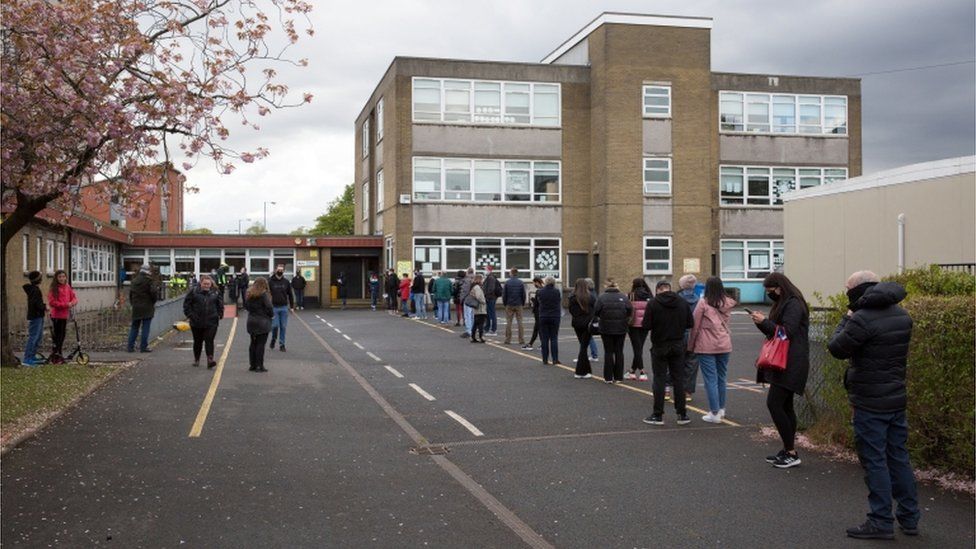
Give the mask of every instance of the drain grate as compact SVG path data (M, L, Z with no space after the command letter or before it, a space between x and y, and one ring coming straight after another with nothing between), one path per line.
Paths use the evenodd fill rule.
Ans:
M449 453L450 449L446 446L442 445L423 445L425 446L414 447L410 449L410 453L417 455L443 455Z

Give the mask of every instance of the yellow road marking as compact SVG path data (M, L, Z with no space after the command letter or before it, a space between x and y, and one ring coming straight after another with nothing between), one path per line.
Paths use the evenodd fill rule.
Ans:
M519 350L509 348L497 343L492 342L488 344L495 348L537 361L541 362L541 358L537 356L524 353ZM621 383L618 383L614 385L619 387L650 396L653 396L653 392L642 389ZM443 327L430 324L426 322L421 323L433 328L439 329L454 334L454 331ZM686 408L693 411L704 414L708 413L708 411L692 406L686 404ZM727 419L723 419L722 422L731 426L739 427L742 425ZM571 372L575 372L575 368L564 365L553 365ZM593 375L592 379L602 381L606 381L602 376Z
M236 330L238 319L236 316L233 320L229 335L223 351L216 367L210 386L193 425L188 436L194 438L199 437L201 433L221 378L223 368L227 359Z

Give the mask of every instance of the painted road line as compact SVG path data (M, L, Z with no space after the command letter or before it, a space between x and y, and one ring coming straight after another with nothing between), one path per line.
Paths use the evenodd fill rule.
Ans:
M467 429L475 436L484 436L484 433L464 418L455 412L448 410L444 412L458 422Z
M337 328L333 328L336 333L341 334L343 333Z
M359 343L357 342L352 343L358 348L361 350L365 350L363 346Z
M429 401L433 401L437 399L428 393L416 384L411 383L407 384L422 396Z
M383 367L388 370L391 373L398 378L403 378L404 376L399 372L391 366L387 365Z
M373 359L378 362L382 362L382 359L376 355L371 352L367 352L367 355L371 357Z
M351 337L346 334L342 334L345 339L351 341Z
M335 327L330 323L332 322L325 321L328 326L331 327Z
M219 385L225 363L230 351L238 321L238 317L234 317L226 344L217 364L210 386L195 420L190 430L189 437L194 438L199 437L210 410L217 388Z
M328 323L325 319L321 319L321 317L319 320L324 323L328 324Z
M314 314L315 318L320 319L322 318L320 316L316 314L315 316Z

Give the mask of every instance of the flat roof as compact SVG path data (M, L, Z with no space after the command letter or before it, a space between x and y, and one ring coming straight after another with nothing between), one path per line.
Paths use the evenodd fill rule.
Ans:
M540 61L544 64L550 64L579 43L602 24L623 24L653 26L663 26L708 29L712 28L712 18L708 17L674 16L615 12L603 12L574 35L565 41Z

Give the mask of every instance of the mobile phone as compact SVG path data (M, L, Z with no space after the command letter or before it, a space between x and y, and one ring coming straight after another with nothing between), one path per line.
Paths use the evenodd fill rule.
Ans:
M743 309L746 313L751 315L754 312L751 309L747 308L743 308Z

